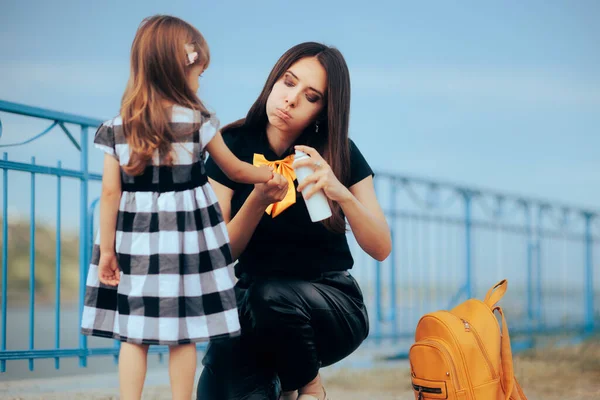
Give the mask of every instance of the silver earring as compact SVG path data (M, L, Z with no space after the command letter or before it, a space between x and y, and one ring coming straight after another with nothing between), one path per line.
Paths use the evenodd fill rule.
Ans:
M315 121L315 132L318 132L319 130L319 125L318 121Z

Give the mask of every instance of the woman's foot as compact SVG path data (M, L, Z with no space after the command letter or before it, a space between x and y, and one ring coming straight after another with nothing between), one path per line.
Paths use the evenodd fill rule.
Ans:
M326 392L321 380L320 374L318 374L313 380L303 387L299 389L299 396L296 400L327 400Z
M320 396L315 395L317 394L302 394L296 399L299 400L328 400L325 389L326 388L322 387L322 395Z
M297 400L298 396L298 392L296 391L293 391L289 392L282 392L279 398L279 400Z

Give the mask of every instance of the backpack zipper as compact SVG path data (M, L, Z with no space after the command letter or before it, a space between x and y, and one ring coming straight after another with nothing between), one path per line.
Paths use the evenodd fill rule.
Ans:
M428 345L435 348L441 352L445 357L452 371L451 374L452 374L451 378L455 386L456 390L460 390L461 388L456 368L452 359L452 358L446 348L441 344L439 342L432 339L427 339L429 340L424 340L420 342L416 342L424 345Z
M475 329L471 326L469 322L461 318L462 323L463 322L466 332L471 332L475 338L477 343L484 358L488 366L489 372L493 379L497 378L496 377L496 373L481 339L479 335Z
M473 333L481 353L488 367L488 371L493 379L495 379L496 375L495 371L483 344L478 334L468 321L448 311L442 311L448 314L461 321L465 329L465 332L469 332Z
M419 385L413 384L412 383L413 390L420 392L418 393L422 393L441 394L443 393L441 388L434 388L426 386Z

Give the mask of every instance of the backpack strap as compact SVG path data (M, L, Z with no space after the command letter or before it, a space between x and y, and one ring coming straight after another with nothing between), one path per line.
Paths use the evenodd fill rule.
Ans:
M492 309L496 303L503 297L506 292L507 288L507 281L508 280L504 279L491 288L489 290L486 295L484 302L486 304Z
M501 307L494 307L492 312L498 311L502 318L501 350L501 358L502 374L501 378L502 384L505 390L506 400L509 400L514 387L514 377L513 362L510 339L506 320L503 311Z
M514 385L516 390L520 397L520 399L518 400L527 400L527 398L522 389L515 376L514 381Z

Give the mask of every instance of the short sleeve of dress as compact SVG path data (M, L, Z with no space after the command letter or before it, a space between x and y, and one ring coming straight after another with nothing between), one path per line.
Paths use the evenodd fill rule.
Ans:
M105 122L100 126L96 132L94 139L94 146L102 151L118 160L118 157L115 150L115 141L114 130L112 124Z
M373 171L368 163L358 148L352 140L350 140L350 179L348 187L350 187L368 177L369 176L373 176L375 175Z
M220 122L217 117L213 113L209 118L205 118L202 122L202 124L200 127L200 140L201 146L203 151L210 141L214 138L220 127Z

